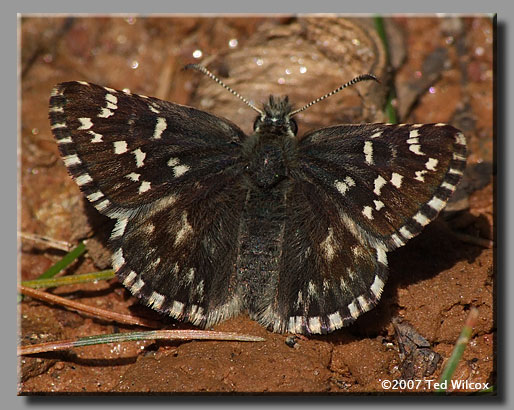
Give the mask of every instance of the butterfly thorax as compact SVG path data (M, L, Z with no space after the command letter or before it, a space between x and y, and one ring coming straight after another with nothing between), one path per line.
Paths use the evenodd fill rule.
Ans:
M294 161L296 146L296 140L295 136L297 129L296 123L288 117L292 109L287 97L277 98L270 96L269 102L263 106L263 116L257 117L254 124L254 133L245 142L243 149L243 154L246 164L245 170L251 184L262 189L271 189L288 177L290 164Z

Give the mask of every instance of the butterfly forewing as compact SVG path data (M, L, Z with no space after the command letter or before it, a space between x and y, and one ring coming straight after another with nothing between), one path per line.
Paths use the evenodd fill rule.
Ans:
M300 176L322 187L337 205L362 229L363 233L384 244L389 251L395 249L420 232L422 228L435 218L445 205L461 178L466 159L466 142L462 133L447 124L404 124L398 125L367 124L335 126L310 133L300 142Z
M60 84L53 90L50 102L50 122L66 166L86 196L100 212L108 215L123 214L122 208L130 210L190 187L204 176L222 172L234 164L239 155L239 144L244 135L241 130L231 123L196 109L151 98L128 93L88 83L70 82Z

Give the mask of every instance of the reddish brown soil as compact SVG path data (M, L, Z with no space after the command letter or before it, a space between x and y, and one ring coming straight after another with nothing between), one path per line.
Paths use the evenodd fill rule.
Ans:
M471 307L477 307L480 315L470 342L457 369L455 379L495 383L495 343L493 250L458 239L441 217L405 246L389 255L390 277L380 304L350 327L325 336L298 339L294 348L285 344L286 336L270 333L244 315L215 326L215 330L233 331L263 336L266 342L246 343L237 342L133 343L78 348L67 352L22 357L20 361L19 394L133 392L262 392L399 393L382 388L382 380L399 380L401 364L392 318L401 317L423 336L446 363ZM102 17L93 19L27 18L21 21L22 72L21 93L21 231L73 242L84 235L86 223L81 194L63 166L47 120L48 97L53 84L69 80L85 80L183 103L191 101L195 76L179 70L192 60L193 50L201 49L205 58L228 50L230 39L238 39L237 49L241 49L264 27L283 31L296 20L287 18L223 18L131 19ZM397 103L407 115L401 122L448 122L464 130L469 144L469 166L493 161L492 75L493 25L488 18L468 17L447 19L398 17L388 21L388 28L395 28L394 49L403 51L403 57L395 54ZM131 329L120 325L108 323L26 298L19 306L21 344L27 344ZM115 280L102 283L62 287L52 292L108 310L140 313L158 318L135 301ZM469 207L459 214L459 231L474 237L493 239L493 181L469 194ZM59 252L22 242L21 279L35 279L63 255ZM88 255L68 269L68 273L85 273L98 269ZM442 367L440 363L436 371L425 380L438 380ZM430 76L430 82L419 91L419 81ZM305 102L320 96L317 89L307 96ZM324 91L322 72L317 75ZM422 383L417 390L427 390L427 384ZM350 94L358 105L363 101Z

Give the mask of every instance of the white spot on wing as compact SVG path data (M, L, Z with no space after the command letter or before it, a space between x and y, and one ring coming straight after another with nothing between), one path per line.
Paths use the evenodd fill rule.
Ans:
M373 283L370 288L372 293L374 294L377 299L379 299L383 290L384 286L384 282L376 275Z
M374 191L375 195L379 196L381 192L381 188L388 182L380 175L374 180Z
M91 182L94 181L88 173L86 173L76 177L75 182L76 180L77 185L81 186Z
M187 281L187 283L192 283L194 279L195 275L195 271L194 268L190 268L190 269L186 275L185 277Z
M308 284L308 288L307 290L308 296L312 298L317 296L317 289L315 284L311 281Z
M396 245L397 247L401 247L401 246L405 245L405 242L395 233L391 235L391 238Z
M331 330L333 330L341 328L343 326L343 322L340 314L337 310L336 312L329 315L328 316L330 327Z
M382 131L379 131L375 133L368 138L371 138L372 139L380 137L382 135Z
M307 320L309 320L309 329L311 333L321 333L321 323L319 317L311 317Z
M334 184L339 193L343 195L347 192L349 188L355 186L355 182L351 177L347 176L344 181L335 180Z
M413 219L417 222L422 226L426 226L429 222L430 224L430 219L428 218L423 214L419 211L414 215Z
M368 301L364 295L362 295L356 298L360 306L362 311L365 312L369 311L371 309L371 305L368 302Z
M171 309L170 314L172 316L177 317L182 314L184 306L184 304L178 301L174 301L173 305Z
M113 239L120 237L124 234L128 222L128 218L119 218L116 223L111 234L110 238Z
M454 168L450 168L448 172L448 173L462 176L463 174L464 173L460 170Z
M76 154L71 154L73 155L70 155L63 157L63 160L65 164L67 167L75 165L81 164L81 161Z
M410 139L416 138L420 135L418 130L416 129L414 129L410 131L409 136Z
M415 174L416 175L414 179L418 180L419 181L424 182L424 176L422 176L428 172L429 171L423 170L419 171L416 171Z
M323 251L324 251L326 258L328 262L332 261L333 258L335 254L335 244L333 234L333 229L329 227L327 237L321 242L320 246Z
M179 177L181 176L190 170L190 167L186 165L182 164L181 165L175 166L173 169L175 177Z
M298 309L302 306L303 302L303 294L301 290L299 290L297 296L297 300L295 305L296 309Z
M359 316L359 311L355 303L355 299L353 302L348 305L348 308L351 316L355 319Z
M424 155L426 154L422 152L419 144L413 144L409 146L409 150L413 152L414 154L419 155Z
M93 124L90 118L78 118L78 119L81 124L77 129L78 130L86 130L90 129L93 125Z
M113 253L112 258L112 263L114 270L119 270L125 263L125 261L122 248L120 248L115 252Z
M466 157L462 155L457 153L453 153L453 159L455 160L466 161Z
M114 147L114 152L119 155L124 153L128 151L128 145L126 141L116 141L113 143Z
M392 175L391 180L391 184L395 186L396 188L400 188L402 184L402 182L403 176L397 173L393 172Z
M455 140L457 144L466 146L466 139L464 135L460 132L455 135Z
M382 201L376 200L373 201L375 205L375 209L378 211L384 207L385 207L385 205Z
M162 295L154 291L150 296L148 301L148 305L155 309L160 309L165 299L166 298Z
M151 182L146 181L142 181L142 182L139 188L139 194L146 192L151 189Z
M180 162L178 158L173 157L168 160L167 165L171 167L177 166Z
M369 206L365 206L363 209L362 214L368 218L369 220L373 220L374 219L372 214L372 210L374 210Z
M139 181L140 175L140 174L132 172L126 175L125 174L125 178L127 178L133 181Z
M102 110L100 114L98 114L98 117L103 118L107 118L115 114L114 113L114 112L107 108L102 108Z
M136 294L139 292L144 285L144 282L140 277L130 288L131 293Z
M51 129L66 128L66 124L64 123L58 123L51 125Z
M154 139L160 139L164 130L166 129L167 125L165 118L159 117L156 124L153 136Z
M388 264L386 252L384 247L380 246L377 246L376 250L377 252L377 258L378 262L382 263L382 264L387 266Z
M429 159L425 164L426 169L427 169L431 171L436 171L436 167L438 163L438 160L433 158L429 158Z
M399 231L404 238L407 239L411 239L414 235L409 231L407 227L403 226Z
M102 192L98 191L95 192L89 195L87 195L87 199L92 202L94 202L104 196Z
M72 143L73 141L71 137L68 137L64 138L57 140L57 143L60 144Z
M146 153L140 150L142 149L139 148L132 152L135 155L136 165L138 168L143 166L144 164L144 160L146 157Z
M445 182L442 183L441 186L442 187L451 191L451 192L455 191L456 187L456 186L445 181Z
M446 203L446 202L437 197L433 197L427 204L433 209L437 211L439 211L443 209L445 207Z
M96 205L95 206L96 209L101 212L107 208L110 204L110 201L106 199L105 200L101 202Z
M102 137L104 137L100 134L93 131L88 131L88 133L94 137L90 142L92 143L96 143L103 142Z
M127 277L123 280L123 285L127 287L129 287L132 283L136 277L138 275L133 271L131 271Z
M116 105L118 101L117 97L115 95L111 94L106 94L105 98L106 100L114 105Z
M373 146L371 141L365 141L364 146L364 148L365 160L368 165L372 165L374 164L373 157Z
M51 94L52 98L54 96L59 96L63 95L63 90L59 87L55 87L57 88L52 89Z

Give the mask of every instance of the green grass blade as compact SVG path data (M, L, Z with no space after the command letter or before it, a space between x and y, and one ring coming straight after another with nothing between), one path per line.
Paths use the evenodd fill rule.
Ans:
M389 45L387 40L387 36L385 30L384 21L381 16L375 16L373 19L375 28L383 44L385 50L387 63L389 66L390 60L390 56ZM390 123L396 124L398 121L395 109L392 103L396 96L394 89L392 87L386 100L385 111L387 117L387 121Z
M445 367L441 375L439 382L441 387L436 391L436 394L445 394L446 390L443 386L449 387L451 382L452 377L472 335L473 329L474 326L478 317L478 310L473 307L470 311L460 335L453 350L452 354Z
M115 277L114 270L106 270L97 272L84 274L66 276L55 278L47 278L23 281L20 283L24 286L32 288L44 288L55 287L73 284L80 283L92 282L102 280L109 280Z
M86 250L85 244L81 242L79 245L65 255L63 258L53 265L41 275L40 274L39 279L46 279L54 277L58 273L64 269L68 266L85 252Z

